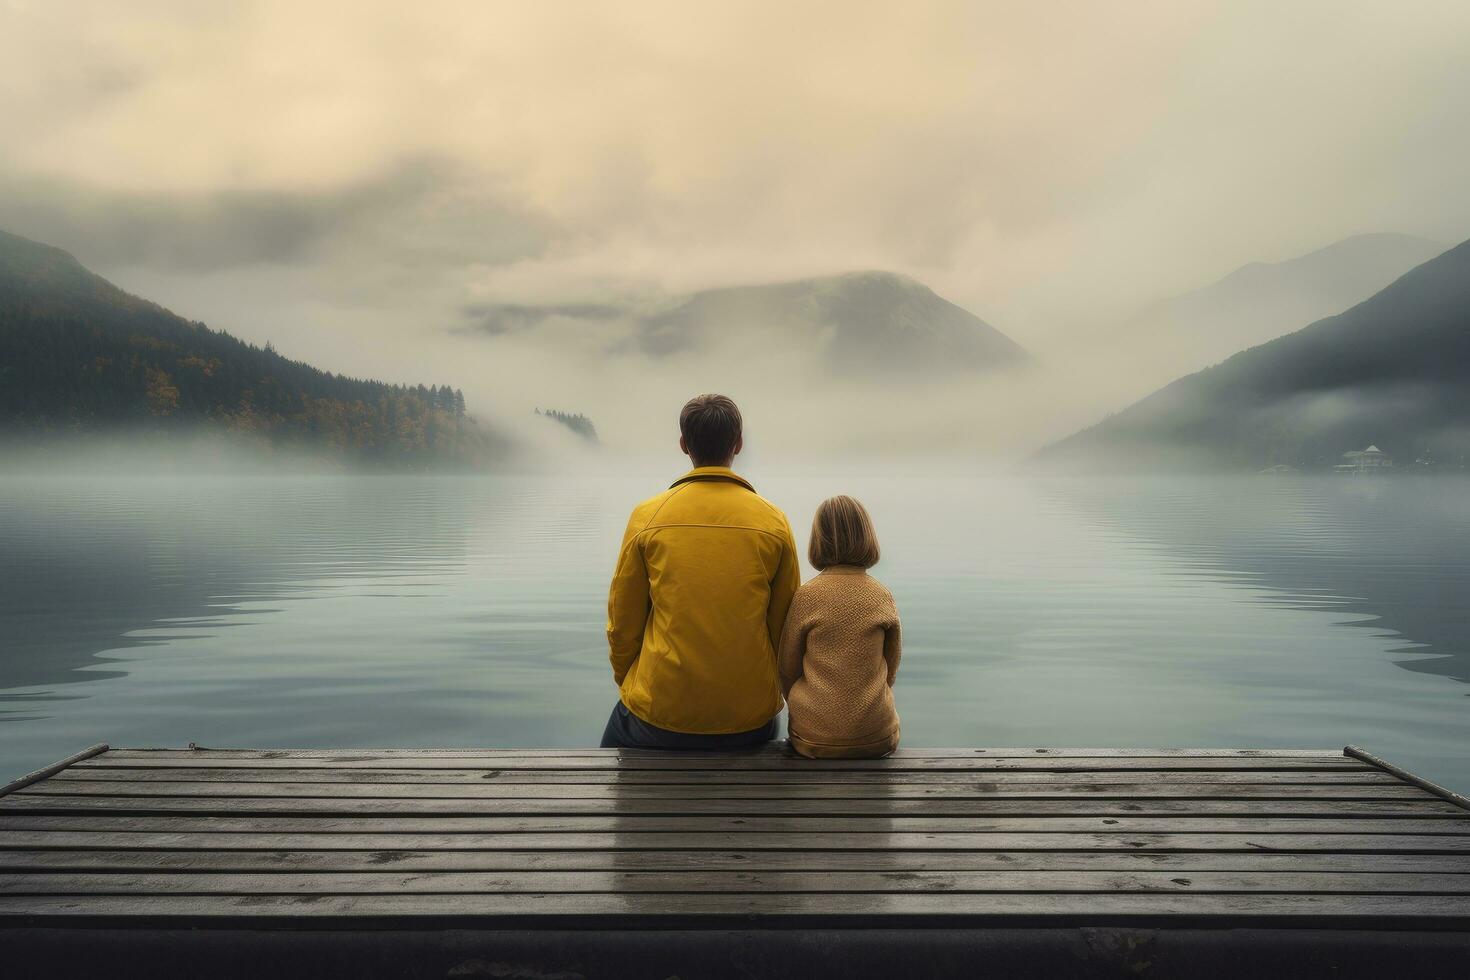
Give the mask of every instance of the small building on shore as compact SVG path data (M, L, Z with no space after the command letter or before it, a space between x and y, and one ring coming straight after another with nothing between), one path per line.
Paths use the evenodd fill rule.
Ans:
M1366 449L1350 451L1343 454L1344 462L1333 467L1336 472L1354 475L1377 473L1393 468L1393 458L1374 445L1370 445Z

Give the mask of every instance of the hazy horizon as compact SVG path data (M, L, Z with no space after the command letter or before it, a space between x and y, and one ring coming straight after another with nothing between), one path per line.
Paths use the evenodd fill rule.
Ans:
M1470 190L1458 172L1470 143L1469 10L1460 4L1168 3L1030 9L972 3L752 5L483 6L244 3L224 11L180 3L54 5L11 0L0 5L0 50L11 69L0 92L0 228L65 248L116 284L187 316L335 372L460 386L475 412L514 424L539 404L591 415L610 447L633 453L656 449L677 403L696 390L728 390L780 453L939 450L955 436L944 420L964 414L966 450L1012 457L1102 418L1180 372L1109 341L1107 330L1164 299L1208 285L1249 263L1289 260L1354 235L1395 231L1452 245L1470 236ZM565 319L508 337L465 334L484 305L648 303L699 289L827 275L876 268L909 275L988 322L1041 359L1039 373L889 387L817 380L817 352L799 345L777 353L743 335L689 357L607 356L609 326Z

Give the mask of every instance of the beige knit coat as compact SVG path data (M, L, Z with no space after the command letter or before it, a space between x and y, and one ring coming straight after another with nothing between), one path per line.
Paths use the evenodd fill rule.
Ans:
M817 758L853 758L882 756L897 748L900 727L892 692L901 654L900 622L891 592L861 568L836 565L800 586L788 612L778 656L779 675L789 708L788 733L792 746L801 754Z

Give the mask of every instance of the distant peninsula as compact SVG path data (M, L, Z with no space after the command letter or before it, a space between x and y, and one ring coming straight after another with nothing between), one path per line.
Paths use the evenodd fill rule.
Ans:
M535 411L536 415L559 423L589 443L595 444L599 441L595 425L587 415L578 413L574 414L552 409L543 410L538 407Z

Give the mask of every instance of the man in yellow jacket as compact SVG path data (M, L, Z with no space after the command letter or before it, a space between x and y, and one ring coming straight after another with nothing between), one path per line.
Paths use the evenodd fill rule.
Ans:
M680 413L680 446L695 466L663 493L640 504L630 518L610 590L607 631L613 675L621 693L602 738L602 747L710 749L756 745L778 736L777 716L783 706L775 653L790 603L801 579L793 535L785 515L730 468L743 443L741 415L733 400L721 395L701 395L689 401Z

